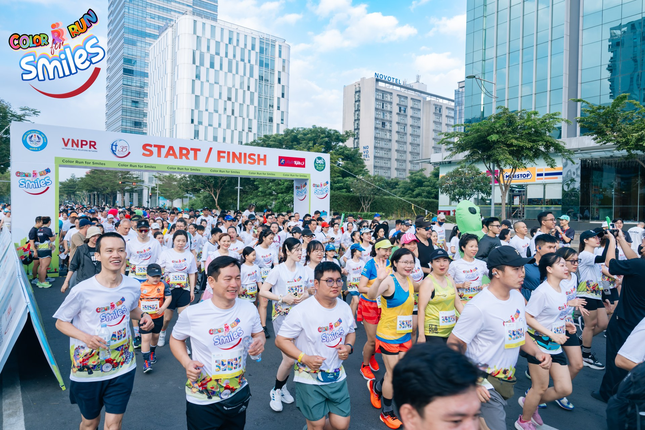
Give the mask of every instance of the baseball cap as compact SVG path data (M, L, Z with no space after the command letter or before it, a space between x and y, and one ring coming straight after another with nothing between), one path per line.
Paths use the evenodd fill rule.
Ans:
M81 228L88 225L91 225L91 221L89 219L85 218L81 218L79 222L79 228Z
M494 249L489 253L487 264L488 269L490 270L499 266L503 266L520 267L535 262L535 258L523 258L516 249L510 246L501 246Z
M372 232L371 229L367 228L364 228L360 230L360 233L361 235L365 233L370 233Z
M154 223L151 225L151 229L160 229L160 225L158 223Z
M404 221L402 224L409 227L410 225L411 227L411 223L408 221Z
M382 216L378 213L377 212L374 216L374 218L379 217L380 217Z
M107 219L113 219L115 218L114 215L110 214L108 214L107 217Z
M422 218L421 218L415 221L415 227L418 228L426 228L430 226L432 222L426 221Z
M355 243L350 246L350 249L356 249L362 252L366 251L365 250L359 243Z
M335 248L333 244L328 243L325 247L325 251L335 251Z
M88 212L88 213L93 214L97 213L96 212L96 210L92 209L91 208Z
M292 228L291 232L292 234L296 234L297 233L301 234L304 232L300 229L301 228L296 226Z
M303 230L302 231L302 235L305 236L314 236L313 232L309 229L307 228Z
M402 245L410 243L415 241L418 242L420 242L419 241L415 234L411 233L406 233L401 237L400 242Z
M226 215L224 219L224 220L229 221L235 219L230 215Z
M437 219L445 219L446 217L446 215L442 213L437 215Z
M585 240L596 236L600 236L601 233L603 233L596 230L586 230L580 234L580 240L581 242Z
M570 217L567 215L563 215L558 218L561 220L570 221Z
M374 247L376 248L374 249L391 248L393 246L389 240L379 240L379 241L375 243Z
M257 217L253 214L249 214L248 219L251 220L255 220L256 218Z
M147 219L142 219L137 222L137 229L145 228L148 229L150 228L150 225Z
M152 277L157 276L161 276L162 274L162 270L160 265L155 263L148 265L147 270L147 275Z
M430 261L433 261L440 258L446 258L452 261L452 260L446 250L445 250L441 248L436 248L431 252L430 257Z
M321 228L324 228L329 227L329 224L326 222L322 222L321 224Z
M87 239L89 239L94 236L101 235L102 233L100 228L95 226L90 226L92 227L89 227L85 237Z
M432 220L432 222L436 222L437 221L437 217L433 217Z

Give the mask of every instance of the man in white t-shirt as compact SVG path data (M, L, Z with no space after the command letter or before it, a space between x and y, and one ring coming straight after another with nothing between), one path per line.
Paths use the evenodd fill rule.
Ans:
M643 319L634 329L618 352L618 354L615 361L617 366L628 371L630 371L639 364L645 361L645 349L642 344L645 344L645 319Z
M247 409L250 398L250 392L245 374L248 354L251 358L259 356L263 351L266 342L258 311L252 303L238 299L241 284L240 277L240 262L231 257L222 256L213 260L208 267L208 282L213 292L212 298L187 308L180 315L174 327L170 341L170 348L175 357L185 369L188 380L185 386L187 405L187 428L192 429L241 429L245 427ZM187 352L186 341L189 337L192 348L192 359Z
M136 362L130 329L130 319L139 319L144 330L151 330L154 324L150 316L139 309L140 283L122 275L120 271L126 260L126 244L122 237L115 233L106 233L96 242L96 257L101 261L101 273L80 283L73 289L53 316L57 319L56 328L70 338L72 365L70 376L70 399L73 404L78 404L81 414L81 429L98 429L102 410L105 406L105 428L119 429L133 388Z
M523 258L528 257L529 246L531 242L531 239L528 235L528 228L525 222L519 221L514 224L513 228L515 232L515 236L511 238L509 244L518 251Z
M345 430L349 428L350 418L350 399L343 362L353 353L355 339L354 320L351 309L347 303L339 299L343 284L340 267L332 262L321 262L314 271L314 286L316 293L313 297L292 308L283 323L276 338L276 346L286 355L296 360L295 375L297 406L306 418L308 428L323 428L328 419L330 428Z
M542 352L527 334L524 298L519 291L524 281L524 265L534 262L533 258L522 258L517 250L506 245L492 250L488 256L487 265L491 279L489 286L476 295L465 307L447 342L448 346L463 353L474 363L489 375L478 385L478 395L482 403L481 416L490 430L506 430L506 400L512 397L515 378L515 369L520 349L540 361L542 367L549 368L551 363L551 356Z
M442 213L437 215L437 222L433 227L433 231L437 232L438 238L438 244L441 246L445 242L446 238L446 233L444 225L446 217L445 214Z

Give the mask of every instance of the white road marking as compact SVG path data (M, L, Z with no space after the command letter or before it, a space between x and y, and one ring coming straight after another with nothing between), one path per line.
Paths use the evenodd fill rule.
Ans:
M17 363L15 359L11 358L6 363L2 373L2 399L3 427L8 429L17 430L25 430L24 414L19 375L19 371Z

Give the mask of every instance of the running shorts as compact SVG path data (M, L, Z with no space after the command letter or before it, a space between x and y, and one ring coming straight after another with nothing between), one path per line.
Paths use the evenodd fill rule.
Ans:
M143 334L148 334L152 333L155 334L159 334L161 331L163 326L163 322L164 318L162 317L158 317L160 318L153 319L154 326L153 327L150 331L147 331L140 327L140 333Z
M602 298L603 302L608 299L610 303L613 304L617 301L618 301L619 297L618 292L616 288L612 288L608 290L603 290L602 294Z
M298 408L307 420L312 421L317 421L323 419L330 413L343 417L349 417L351 409L349 392L346 379L341 381L323 385L312 384L296 383L296 403Z
M377 325L380 319L381 310L378 306L376 302L372 302L359 298L359 302L357 312L357 321L362 321L366 322L370 324Z
M88 420L92 420L100 416L102 408L105 406L105 412L113 414L124 414L132 391L136 372L134 366L131 371L111 379L102 381L84 382L70 381L70 400L72 404L78 404L82 416Z
M604 309L603 301L599 299L594 299L586 297L583 298L586 300L586 304L584 307L589 311L594 311L600 309Z
M395 344L382 342L377 338L375 339L376 347L375 352L380 353L384 355L398 355L399 353L408 351L412 345L411 339L401 344Z
M172 299L168 309L173 310L186 306L190 304L190 291L179 288L171 289Z
M561 365L563 366L567 366L568 364L567 358L564 352L561 352L557 354L551 354L552 362L552 363L556 363ZM527 355L527 359L528 363L532 364L539 365L542 363L533 356L528 354Z

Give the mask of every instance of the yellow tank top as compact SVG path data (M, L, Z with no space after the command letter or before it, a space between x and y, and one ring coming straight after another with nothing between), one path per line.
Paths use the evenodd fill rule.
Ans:
M394 274L391 274L395 284L395 290L393 295L389 298L381 296L381 316L377 328L376 336L381 342L396 344L401 344L411 340L412 324L412 317L414 305L414 288L411 279L407 277L408 291L405 291L396 278Z
M456 323L456 311L454 303L455 297L455 288L453 282L447 277L447 287L441 286L431 274L429 277L432 281L434 286L434 296L428 303L425 309L425 321L424 334L427 336L435 336L445 338L449 336Z

